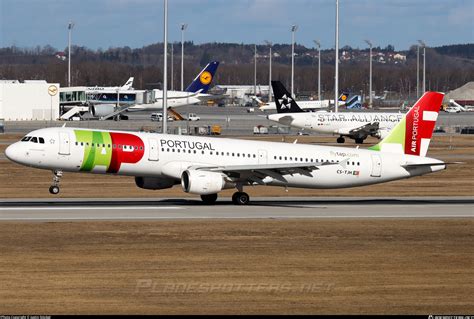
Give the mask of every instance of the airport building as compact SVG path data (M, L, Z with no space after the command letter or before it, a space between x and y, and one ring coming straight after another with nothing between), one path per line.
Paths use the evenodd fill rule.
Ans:
M0 80L0 119L7 121L20 121L43 120L57 120L59 116L59 91L60 87L59 83L48 83L43 80L26 80L23 82L16 80Z

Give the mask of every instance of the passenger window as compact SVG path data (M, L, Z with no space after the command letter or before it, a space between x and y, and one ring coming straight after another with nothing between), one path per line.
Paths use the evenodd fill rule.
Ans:
M38 137L32 137L31 140L31 142L36 143L38 143L37 138Z
M113 144L113 148L116 148L116 144Z
M141 145L140 150L143 150L143 147Z

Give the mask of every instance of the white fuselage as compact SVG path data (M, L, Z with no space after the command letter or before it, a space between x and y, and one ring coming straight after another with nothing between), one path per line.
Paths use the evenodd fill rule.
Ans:
M303 113L282 113L267 115L268 119L285 125L312 130L320 133L337 134L345 135L358 128L371 123L379 123L379 130L388 132L403 119L404 114L398 113L381 113L347 112L305 112Z
M62 127L41 129L31 132L28 136L42 138L45 143L17 142L7 148L6 155L11 160L24 165L43 169L73 172L111 173L121 175L165 178L172 179L179 183L183 172L194 167L277 164L290 163L312 163L316 164L327 163L310 172L285 175L286 182L266 176L265 185L288 186L310 188L341 188L373 184L406 178L444 169L445 165L416 167L408 170L401 166L410 163L443 163L434 159L416 156L350 148L308 145L220 138L112 131L103 131ZM234 180L238 182L239 176L234 176Z
M203 98L208 97L208 94L196 93L180 91L167 91L167 100L168 108L172 108L181 106L197 104L201 102ZM155 90L155 98L153 103L143 104L138 104L134 105L127 110L129 111L151 111L162 110L163 104L163 91L159 90Z
M304 101L298 101L298 105L301 109L305 110L322 109L328 108L330 105L330 100L306 100ZM276 110L276 106L275 102L269 102L271 103L266 103L260 106L258 110L265 111L272 110Z

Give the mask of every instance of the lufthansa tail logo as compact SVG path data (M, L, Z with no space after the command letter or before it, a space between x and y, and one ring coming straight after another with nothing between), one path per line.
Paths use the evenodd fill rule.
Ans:
M206 71L204 71L200 76L200 82L204 85L208 85L212 80L212 76L210 72Z

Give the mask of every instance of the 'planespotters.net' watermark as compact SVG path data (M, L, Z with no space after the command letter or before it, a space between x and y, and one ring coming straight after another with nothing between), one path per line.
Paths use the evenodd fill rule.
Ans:
M315 293L328 292L334 288L334 284L330 283L309 283L297 285L288 283L253 283L249 284L235 283L163 283L157 282L151 279L140 279L136 281L135 293L173 293L177 294L190 293L266 293Z

